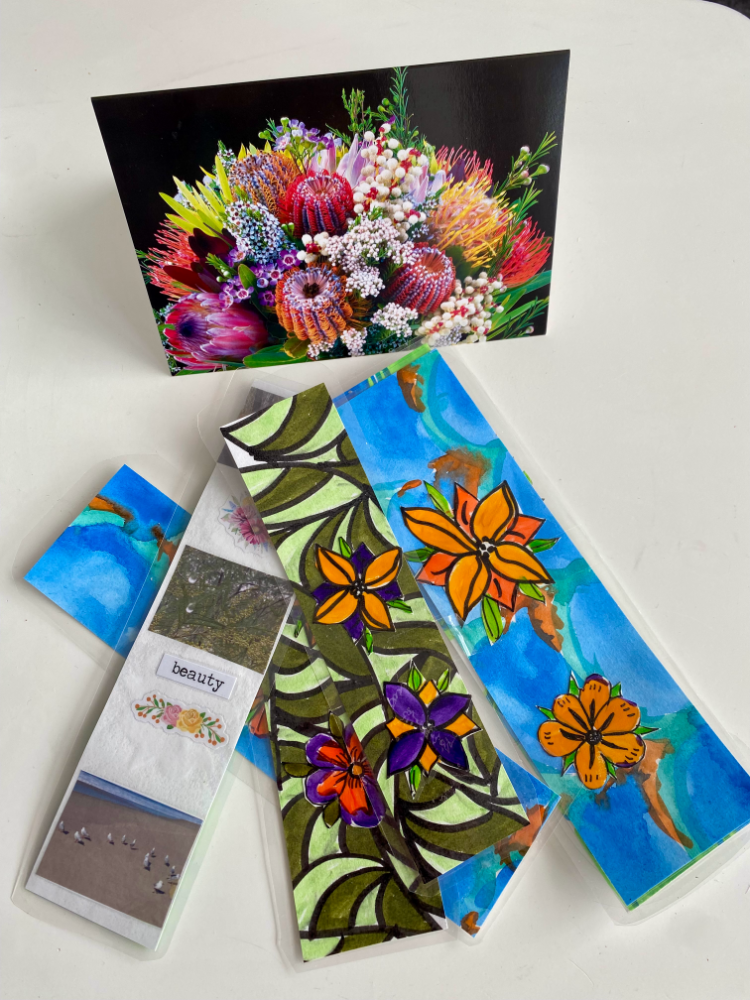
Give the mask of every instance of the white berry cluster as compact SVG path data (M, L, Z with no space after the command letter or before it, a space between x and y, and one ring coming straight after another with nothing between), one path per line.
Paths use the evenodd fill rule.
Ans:
M366 332L351 328L343 331L340 337L341 340L347 348L350 356L360 356L364 354L364 347L366 336Z
M373 313L370 322L384 328L393 334L403 338L412 337L412 329L409 324L417 320L419 315L415 309L402 306L394 302L389 302L382 308Z
M305 248L297 252L296 257L300 262L309 264L313 263L317 260L319 255L325 253L325 248L331 238L327 232L322 232L313 237L307 234L302 235L301 240Z
M354 211L358 216L368 212L375 206L382 207L388 214L399 234L400 239L406 240L409 227L427 218L409 199L408 195L420 182L423 172L428 169L429 161L427 156L412 148L404 148L396 137L387 138L392 126L386 123L380 126L377 137L370 131L364 133L361 154L367 161L361 172L361 179L354 189Z
M322 340L315 343L311 341L308 343L307 352L308 357L312 360L316 360L319 354L330 350L333 344Z
M503 312L503 307L495 303L493 293L505 291L501 274L494 280L489 279L486 272L481 272L477 278L469 277L456 281L453 294L441 304L439 308L424 319L416 331L430 346L437 347L461 341L469 343L484 342L491 328L493 314Z
M414 247L409 241L401 242L397 231L389 219L381 217L360 216L351 226L348 232L342 236L329 237L325 234L315 235L314 244L320 247L320 253L347 275L347 289L364 297L375 297L384 289L384 283L376 264L387 260L396 267L414 260Z

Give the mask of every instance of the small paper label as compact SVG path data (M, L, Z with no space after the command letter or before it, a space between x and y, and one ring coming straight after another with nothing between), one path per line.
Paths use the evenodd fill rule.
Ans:
M170 655L164 655L157 670L157 675L200 690L209 692L223 699L230 700L236 681L234 676Z

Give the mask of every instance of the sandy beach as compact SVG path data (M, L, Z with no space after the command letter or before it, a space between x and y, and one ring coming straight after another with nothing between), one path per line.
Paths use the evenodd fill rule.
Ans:
M127 805L114 803L73 790L62 815L67 833L55 830L37 871L38 875L87 897L158 927L163 926L176 886L167 883L172 864L180 874L201 826L185 820L164 818ZM77 844L74 834L84 826L91 839ZM144 866L144 856L154 848L157 856L151 858L150 872ZM153 885L159 880L163 881L163 892L157 892ZM114 845L109 844L107 834L112 833ZM122 843L123 834L127 839L127 846ZM165 864L165 855L169 855L169 865Z

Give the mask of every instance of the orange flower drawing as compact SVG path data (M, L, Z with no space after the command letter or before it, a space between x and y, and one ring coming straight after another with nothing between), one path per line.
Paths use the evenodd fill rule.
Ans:
M552 578L528 546L545 520L521 514L508 482L504 482L480 501L456 482L454 506L452 512L446 500L434 489L428 490L442 509L402 508L402 515L409 530L432 551L417 577L418 581L444 587L455 612L462 621L486 594L504 608L514 610L518 586L551 582Z
M556 697L551 710L539 708L548 720L539 727L537 737L542 747L550 756L563 758L562 774L575 762L577 775L585 787L594 790L601 788L610 776L615 776L615 768L631 768L642 760L646 747L642 735L655 731L652 727L640 726L640 709L635 703L622 697L620 693L620 683L611 688L609 681L596 673L587 677L583 687L579 689L575 679L571 677L569 692Z
M374 558L365 544L361 544L353 554L344 542L341 554L318 545L316 551L316 562L325 582L313 592L317 605L314 621L321 624L343 624L356 643L370 630L393 630L388 604L410 611L407 604L401 600L401 591L396 581L402 562L402 550L394 546Z

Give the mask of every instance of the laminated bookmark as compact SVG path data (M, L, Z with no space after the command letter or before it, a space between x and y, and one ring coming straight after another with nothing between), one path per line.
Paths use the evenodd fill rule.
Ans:
M339 411L392 530L417 574L422 591L438 618L463 647L490 696L551 789L568 799L567 816L626 907L634 907L750 821L750 777L683 693L610 596L439 354L421 349L337 399Z
M326 665L315 649L311 650L297 610L296 621L286 624L263 686L271 750L273 756L302 955L305 961L388 941L433 932L446 926L437 882L425 887L414 870L406 846L396 832L361 744L338 698Z
M325 663L316 650L311 649L298 610L286 625L263 684L268 734L275 769L302 954L306 961L395 939L438 931L448 917L469 935L476 936L557 804L557 795L504 755L499 755L528 814L529 823L465 861L426 886L417 883L403 845L387 825L386 810L370 764L343 708ZM366 800L373 808L360 808Z
M272 548L259 545L238 547L233 533L220 524L226 508L226 472L217 466L203 493L158 594L90 738L27 883L27 889L151 949L156 947L194 846L262 680L290 606L291 591Z
M344 709L372 767L382 801L395 820L423 881L428 882L529 823L511 782L484 729L366 477L325 387L321 384L222 428L226 440L288 575L318 651L328 669Z

